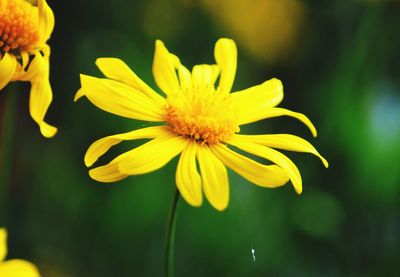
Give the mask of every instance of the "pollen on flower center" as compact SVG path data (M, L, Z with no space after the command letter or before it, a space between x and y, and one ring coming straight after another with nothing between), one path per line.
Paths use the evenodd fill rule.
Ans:
M31 50L39 38L38 25L38 14L34 7L29 3L24 0L9 0L7 4L3 4L3 7L0 7L0 52L19 51L27 51Z
M230 103L229 95L223 95L213 89L201 92L191 91L186 91L181 94L172 96L168 96L168 107L167 105L165 120L174 133L194 140L200 143L214 144L225 141L231 137L234 133L240 131L235 116L234 111Z

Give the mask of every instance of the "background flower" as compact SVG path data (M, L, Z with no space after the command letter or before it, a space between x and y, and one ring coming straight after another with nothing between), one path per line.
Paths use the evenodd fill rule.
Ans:
M0 276L8 276L13 277L11 276L32 277L39 277L39 273L36 267L31 263L27 261L18 259L14 259L5 261L7 253L7 233L4 228L0 228Z
M0 0L0 90L3 90L6 85L10 82L17 81L29 81L31 85L29 104L29 108L31 116L39 126L44 137L53 137L57 131L56 128L43 121L48 108L52 100L52 92L49 81L49 68L50 48L47 42L54 28L54 16L52 11L45 0L38 0L36 6L25 0Z

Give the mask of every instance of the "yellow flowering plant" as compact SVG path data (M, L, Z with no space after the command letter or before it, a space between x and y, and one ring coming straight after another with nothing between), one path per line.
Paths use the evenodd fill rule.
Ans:
M6 245L7 237L7 233L4 228L0 228L0 276L17 277L17 276L24 277L39 277L40 275L36 266L29 262L24 260L19 259L15 259L4 261L7 254L7 243Z
M320 158L327 168L329 164L310 143L299 137L286 134L270 134L250 135L240 134L240 126L264 119L286 115L296 118L305 124L316 137L316 130L310 120L303 114L276 107L283 100L283 86L281 81L275 78L247 89L231 93L237 66L237 51L235 41L224 38L218 40L215 46L215 56L216 64L205 64L197 65L190 71L181 63L178 57L168 51L162 42L157 39L153 65L153 73L156 83L165 95L160 95L146 84L121 60L114 58L100 58L95 62L106 78L97 78L81 74L81 86L75 97L75 101L84 96L101 109L117 115L133 119L160 123L159 125L144 128L126 133L109 136L94 142L87 151L84 160L86 166L90 167L113 146L125 140L150 139L149 142L120 155L105 165L93 168L89 172L90 177L101 182L113 182L121 180L131 175L143 174L159 169L176 156L180 155L176 172L176 185L183 198L192 206L201 206L203 199L203 193L214 208L222 211L227 207L229 200L228 167L256 185L269 188L279 187L291 181L297 193L302 193L302 179L297 166L287 157L275 149L312 153ZM261 163L237 152L235 148L270 161L272 165Z
M44 122L44 118L52 100L52 91L49 80L49 68L50 48L47 42L54 28L54 16L52 11L45 0L37 0L37 6L26 0L0 0L0 92L9 82L18 81L28 81L31 85L29 104L29 108L31 116L38 125L43 136L49 138L54 136L58 129Z

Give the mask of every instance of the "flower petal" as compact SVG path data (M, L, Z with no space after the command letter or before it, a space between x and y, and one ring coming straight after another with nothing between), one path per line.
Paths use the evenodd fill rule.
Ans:
M5 258L7 254L7 233L6 229L2 228L0 228L0 265Z
M153 65L153 74L156 82L159 88L166 94L170 94L179 91L179 84L177 76L175 69L179 67L180 63L178 58L174 55L169 53L169 52L164 45L162 41L158 40L156 42L154 58Z
M27 57L25 54L22 56L23 64L28 62L28 68L24 68L23 66L16 66L18 67L12 79L15 81L17 80L24 81L28 81L30 82L35 79L42 78L49 78L49 53L42 55L39 50L35 52L31 54L34 56L32 60L29 64L29 62L29 54Z
M218 40L215 46L214 55L215 55L215 59L219 67L221 72L219 85L218 90L222 92L229 93L231 90L234 80L236 72L237 62L237 50L235 42L232 39L223 38Z
M74 100L77 101L80 97L85 96L95 105L99 108L111 113L125 117L135 119L149 121L164 121L163 105L157 104L150 98L139 91L129 86L117 81L97 78L85 75L81 75L81 88L77 93Z
M202 203L202 195L201 178L198 172L196 164L196 152L197 144L189 142L186 147L181 153L177 168L176 175L176 183L179 190L182 196L190 205L195 206L200 206Z
M302 181L300 173L297 167L291 160L281 153L271 148L261 145L249 142L240 138L241 137L234 136L229 142L230 144L235 146L244 151L271 161L276 164L283 169L290 179L297 193L301 195L302 189Z
M236 134L237 137L250 142L263 145L269 147L275 148L292 151L310 153L320 158L325 167L328 168L329 165L326 159L322 157L316 149L307 141L297 136L286 134L257 135L242 135Z
M16 259L12 259L14 260L11 260L0 263L0 276L21 277L39 277L40 275L36 266L29 262L24 260Z
M132 140L139 139L154 138L162 135L166 133L168 127L164 126L156 126L152 127L149 127L136 130L131 132L109 136L103 138L98 140L91 144L87 151L85 155L84 161L86 166L89 167L95 163L99 157L105 153L113 146L119 143L124 140Z
M99 58L96 60L96 64L104 75L108 78L125 83L126 84L143 93L159 103L160 104L164 104L165 100L162 96L157 93L137 76L129 67L128 65L121 60L116 58Z
M252 117L249 116L247 120L240 124L245 124L264 119L282 116L290 116L295 118L299 120L305 124L309 129L314 137L318 136L317 135L317 132L315 127L309 119L308 117L301 113L294 112L286 109L280 108L268 108L270 109L260 110L258 111L253 113Z
M173 158L179 154L185 147L188 141L174 135L165 135L154 139L132 150L121 155L122 157L119 163L119 169L122 174L135 175L142 174L157 170L169 162Z
M25 69L26 67L29 63L29 53L25 51L23 51L20 53L21 57L22 65L22 69Z
M182 92L183 91L191 90L192 88L192 77L190 72L185 66L181 65L179 65L177 69L178 70L179 80Z
M30 97L29 104L29 108L31 116L35 122L39 125L41 133L44 137L49 138L53 137L57 132L57 128L48 124L44 120L44 118L53 98L52 91L49 80L49 64L48 59L46 59L39 53L37 53L34 58L31 65L29 70L33 72L36 71L37 75L33 73L34 78L30 80L31 84Z
M275 78L273 78L259 85L251 87L247 89L241 91L235 92L231 94L232 103L236 106L238 119L239 119L239 124L244 124L248 123L253 122L255 117L257 117L257 114L265 112L269 108L271 108L277 105L282 101L283 97L283 86L281 81Z
M16 69L17 63L15 56L9 54L6 51L0 59L0 90L1 90L9 83L13 76Z
M39 18L39 28L40 40L44 43L49 39L54 27L55 20L54 19L54 15L51 9L45 0L38 0Z
M282 186L286 184L289 179L286 174L279 166L273 165L264 165L233 151L226 146L222 145L216 145L210 147L214 154L228 167L242 176L246 179L255 184L262 187L273 188Z
M220 211L224 210L228 206L229 198L229 184L228 180L227 171L225 167L222 163L210 150L208 146L197 146L197 157L199 164L204 192L208 200L213 207Z
M211 65L203 64L201 65L197 65L193 67L192 74L192 83L193 87L202 87L200 88L213 87L214 89L214 84L219 75L220 71L219 67L216 65Z
M115 182L123 179L129 176L128 174L121 173L118 166L119 162L123 157L120 157L124 154L122 154L109 163L103 166L100 166L90 170L89 173L90 177L96 181L108 183L109 182Z

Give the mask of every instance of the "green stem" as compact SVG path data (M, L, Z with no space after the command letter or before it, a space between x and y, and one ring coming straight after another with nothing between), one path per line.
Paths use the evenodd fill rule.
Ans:
M169 216L166 236L165 259L165 275L168 277L172 277L174 274L174 254L175 234L177 214L177 209L179 201L180 195L178 189L175 189L175 192L173 201Z
M15 129L14 125L15 121L15 105L16 99L14 86L9 84L7 88L0 92L2 94L0 98L0 222L4 224L6 220L7 194L10 182L11 175L12 151L14 140L14 133Z

